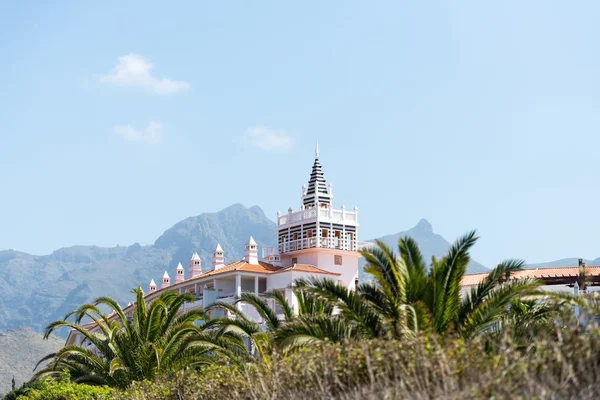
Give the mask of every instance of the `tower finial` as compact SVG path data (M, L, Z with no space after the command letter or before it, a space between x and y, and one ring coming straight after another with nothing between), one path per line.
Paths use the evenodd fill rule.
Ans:
M317 141L315 148L315 158L319 158L319 146Z

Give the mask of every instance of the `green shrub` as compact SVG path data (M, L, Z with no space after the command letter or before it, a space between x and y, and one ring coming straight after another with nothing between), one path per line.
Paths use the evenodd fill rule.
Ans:
M61 379L55 380L50 379L39 382L25 390L26 393L16 398L19 400L109 400L113 398L114 390L104 386L92 386L84 384L78 384L70 382L70 374L65 370L61 375Z
M3 400L15 400L20 396L24 395L29 391L35 388L37 388L41 387L42 382L26 382L21 386L12 390L6 394L3 398Z

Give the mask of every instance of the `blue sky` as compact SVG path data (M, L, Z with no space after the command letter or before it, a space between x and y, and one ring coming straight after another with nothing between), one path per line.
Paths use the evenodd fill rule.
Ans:
M250 206L258 203L273 220L277 210L300 206L301 185L308 180L315 142L319 140L326 179L333 184L336 205L358 206L362 239L409 229L423 217L432 222L435 231L450 240L475 227L482 237L473 256L488 267L510 256L536 262L567 257L599 258L597 225L600 172L593 160L600 144L599 3L591 1L415 2L170 2L30 2L4 2L0 7L0 125L0 246L40 254L74 244L118 245L150 244L165 230L184 217L218 210L237 202Z

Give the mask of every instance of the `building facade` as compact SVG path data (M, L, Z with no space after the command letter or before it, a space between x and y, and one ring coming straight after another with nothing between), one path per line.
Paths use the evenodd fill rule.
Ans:
M234 303L245 291L261 296L270 291L281 291L293 309L297 309L296 299L292 292L293 282L300 278L330 279L350 289L355 289L358 278L359 249L366 244L358 242L358 209L347 210L343 204L339 209L333 207L332 184L327 185L319 159L318 144L308 184L303 186L299 210L295 212L290 208L286 214L277 213L277 243L262 249L260 260L258 245L251 236L244 247L244 258L229 264L225 264L225 250L216 242L210 265L203 270L200 256L195 252L188 263L187 276L180 262L175 270L173 283L168 272L164 272L158 288L153 279L149 284L145 301L150 302L166 290L193 294L195 301L183 305L182 311L197 308L206 308L216 301ZM239 302L236 307L258 322L262 319L253 307ZM72 330L67 340L67 345L80 344L83 336ZM130 304L124 310L127 316L132 315L136 304ZM224 317L225 311L214 309L212 317ZM85 326L93 332L97 327L92 323ZM270 302L275 311L281 313L275 303Z

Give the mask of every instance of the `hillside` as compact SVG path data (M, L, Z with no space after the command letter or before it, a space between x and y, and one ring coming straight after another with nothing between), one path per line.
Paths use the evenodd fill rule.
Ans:
M64 343L63 339L53 336L46 340L43 339L42 334L33 331L30 327L21 328L0 333L0 394L4 394L11 390L11 382L14 375L17 387L31 378L34 368L39 360L45 356L58 350Z
M218 240L225 250L225 262L231 262L242 258L245 243L252 234L261 247L275 241L274 222L266 218L259 206L249 208L236 204L216 213L209 213L187 219L176 224L157 239L154 245L146 246L136 244L126 247L103 248L95 246L76 246L60 249L49 255L37 256L9 250L0 252L0 290L3 294L0 298L0 331L26 325L40 332L51 320L59 319L82 303L101 295L111 296L125 304L131 300L130 290L138 284L145 288L152 278L158 279L166 269L172 275L179 261L187 268L187 263L193 251L198 251L206 267L210 261L210 256ZM63 330L60 335L65 336L67 332Z

